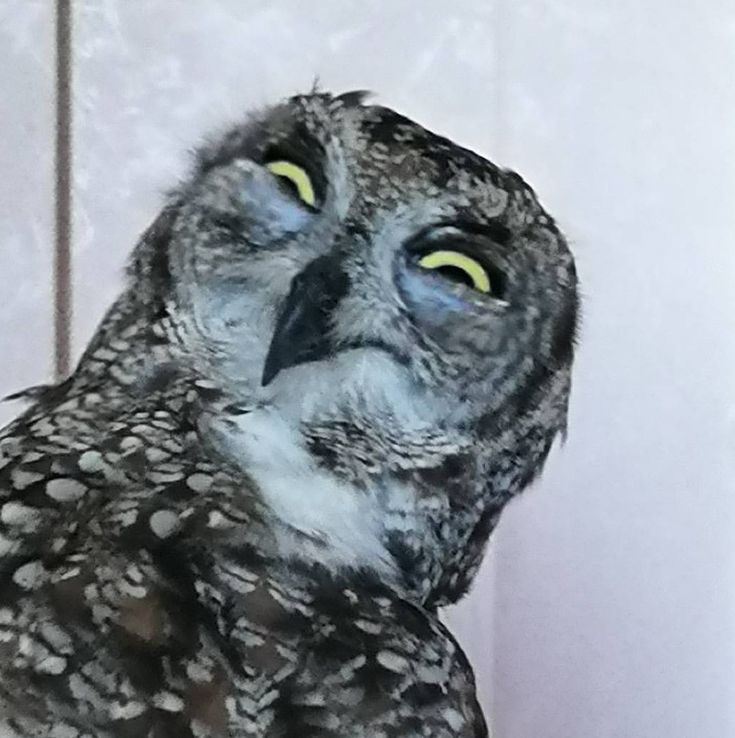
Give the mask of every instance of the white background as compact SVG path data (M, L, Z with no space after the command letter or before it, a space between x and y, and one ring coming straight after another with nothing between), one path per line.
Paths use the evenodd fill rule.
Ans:
M369 2L354 0L77 0L74 4L74 356L78 355L118 288L126 253L160 206L162 192L187 170L186 150L211 131L237 119L244 111L310 88L316 74L326 89L374 89L379 100L524 175L562 225L576 253L585 297L584 324L577 365L568 444L556 450L542 480L507 509L474 592L450 617L478 672L482 699L498 738L728 738L735 735L735 116L735 6L726 0L506 0ZM53 96L54 92L53 1L0 0L0 393L50 378L52 360ZM17 408L5 407L0 418L6 421Z

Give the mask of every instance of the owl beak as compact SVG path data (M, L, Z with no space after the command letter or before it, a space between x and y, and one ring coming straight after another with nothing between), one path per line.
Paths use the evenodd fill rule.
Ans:
M294 278L277 320L274 333L265 361L261 384L266 386L273 381L281 370L304 363L317 361L326 358L334 353L334 348L330 339L333 311L347 291L349 281L335 256L323 256L312 262Z

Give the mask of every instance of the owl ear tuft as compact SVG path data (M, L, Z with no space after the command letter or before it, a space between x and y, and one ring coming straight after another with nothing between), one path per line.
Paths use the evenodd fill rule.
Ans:
M374 93L368 90L355 90L343 93L335 97L335 101L341 102L346 107L357 107L361 105L369 98L374 96Z

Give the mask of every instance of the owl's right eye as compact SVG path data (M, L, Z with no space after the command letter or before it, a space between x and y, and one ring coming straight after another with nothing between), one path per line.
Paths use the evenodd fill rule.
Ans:
M308 206L312 208L316 207L316 198L314 188L310 178L305 169L292 162L285 160L276 160L265 163L265 167L278 178L282 180L298 199Z

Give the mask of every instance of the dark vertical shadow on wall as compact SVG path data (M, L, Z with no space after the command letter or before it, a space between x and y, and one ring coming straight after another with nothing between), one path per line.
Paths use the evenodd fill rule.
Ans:
M71 211L72 199L71 184L72 144L72 112L71 95L72 73L72 0L57 0L55 14L56 42L56 107L54 250L54 365L57 381L68 375L70 364L70 344L72 303L71 254Z

